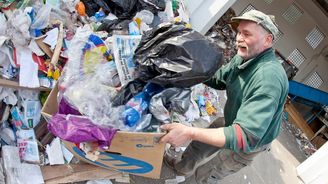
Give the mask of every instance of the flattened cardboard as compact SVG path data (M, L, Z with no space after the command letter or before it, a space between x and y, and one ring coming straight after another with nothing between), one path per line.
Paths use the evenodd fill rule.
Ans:
M118 178L123 177L121 172L116 171L112 171L88 164L70 164L68 165L43 166L41 168L42 173L45 183L50 184L64 183L77 182L89 180L104 179L114 179Z
M158 143L159 138L165 134L163 133L138 133L118 131L112 141L109 150L101 151L103 150L97 150L101 152L100 153L99 158L95 161L90 160L85 157L85 153L78 148L75 144L65 141L64 142L66 148L70 150L77 158L86 162L108 169L113 169L119 171L151 178L160 178L163 156L164 152L165 144L161 143L162 144ZM56 86L51 92L42 109L41 113L46 120L48 121L57 110L58 109L57 96L58 90Z

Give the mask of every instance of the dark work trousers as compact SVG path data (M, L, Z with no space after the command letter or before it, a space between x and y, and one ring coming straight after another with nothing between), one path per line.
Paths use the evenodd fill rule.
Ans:
M196 141L192 141L183 154L181 160L175 164L175 168L178 172L178 173L186 175L187 177L194 173L197 184L213 184L224 178L226 176L234 173L238 171L252 162L253 158L261 152L265 150L268 146L261 148L254 152L248 154L241 152L238 153L228 149L225 149L213 146ZM224 126L224 118L219 118L212 123L208 128L218 128Z

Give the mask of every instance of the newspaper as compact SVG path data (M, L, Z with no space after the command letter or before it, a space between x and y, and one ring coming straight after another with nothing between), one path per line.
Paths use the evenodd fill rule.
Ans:
M141 35L113 35L113 45L114 59L118 72L120 81L122 86L132 80L136 77L135 66L133 59L135 49L136 49L141 39Z

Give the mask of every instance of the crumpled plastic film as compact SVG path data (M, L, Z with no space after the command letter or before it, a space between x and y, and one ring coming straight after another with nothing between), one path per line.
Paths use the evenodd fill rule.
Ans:
M113 87L119 84L116 67L113 61L109 61L110 52L102 40L98 36L94 35L89 27L86 26L82 28L79 28L72 41L71 46L68 51L69 60L59 81L60 95L64 98L66 102L83 115L88 116L95 125L106 127L110 126L118 128L122 123L120 119L120 107L112 108L112 99L116 94L116 89Z
M33 22L30 27L32 29L42 29L46 28L49 24L50 19L51 7L49 6L42 6L39 11L38 11L36 16Z
M7 21L4 14L2 13L0 13L0 26L1 24L0 31L0 35L5 35L7 28Z
M97 141L99 144L99 146L105 148L110 145L111 141L117 130L117 129L110 127L105 128L96 126L91 122L89 118L82 116L69 115L59 114L55 114L52 118L48 124L48 129L56 136L64 140L69 141L74 143L87 142Z
M168 88L157 94L153 96L150 102L149 109L155 118L163 123L171 123L172 121L171 116L172 112L176 112L177 113L182 114L186 113L191 103L191 91L190 89L178 88Z
M71 42L71 47L69 47L68 52L68 58L69 58L64 68L61 76L59 80L59 85L60 89L64 89L69 86L76 81L81 77L80 75L81 65L83 65L83 49L82 49L87 42L88 41L88 37L92 32L91 28L89 26L85 26L77 29L76 33Z
M15 46L16 45L27 46L31 38L30 36L29 29L29 28L31 24L31 19L20 9L15 9L12 16L8 21L8 25L7 33L12 40Z
M138 69L140 73L139 77L143 80L150 82L157 83L166 87L189 87L207 80L212 76L223 63L222 51L217 45L209 41L202 35L194 30L188 28L181 23L174 23L176 24L166 23L168 24L163 24L159 27L148 32L143 37L138 47L135 51L134 58Z
M81 80L82 77L89 75L96 75L94 74L99 64L105 64L109 59L110 52L107 48L102 40L97 36L93 34L91 29L88 25L81 28L78 28L76 33L74 37L71 42L71 46L68 50L68 57L69 59L64 69L61 77L59 80L59 85L62 90L69 86L76 81ZM114 76L115 74L111 75Z
M66 89L66 90L63 94L64 98L82 114L87 116L91 119L94 124L102 126L114 126L113 123L120 123L119 118L115 119L113 116L113 112L114 108L112 106L112 99L116 93L115 89L105 85L99 84L98 81L94 80L96 78L84 78L84 80L80 80L76 82Z

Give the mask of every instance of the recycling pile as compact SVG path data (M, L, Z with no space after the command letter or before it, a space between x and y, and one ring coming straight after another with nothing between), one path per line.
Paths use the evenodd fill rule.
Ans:
M236 37L236 28L234 24L231 24L231 18L236 16L236 15L233 9L229 8L221 17L212 27L206 34L206 35L221 47L223 51L224 62L225 64L229 62L230 62L231 58L237 54L236 43L235 45Z
M193 121L202 119L209 123L215 116L223 116L221 100L225 96L201 83L209 79L223 63L222 51L218 45L193 29L189 22L188 12L182 0L114 0L110 1L98 0L84 0L40 1L36 0L8 1L0 1L1 10L0 17L0 55L1 77L16 81L22 86L32 88L41 86L51 88L58 86L58 111L48 123L48 130L61 139L76 143L91 143L102 149L107 149L117 130L136 132L159 132L159 125L166 123L178 122L191 126ZM15 135L1 144L21 147L2 147L2 154L5 158L17 152L24 163L39 163L38 145L33 129L36 125L30 125L24 113L24 108L19 107L16 114L11 110L4 130L10 132L6 138ZM9 174L9 182L24 182L24 176L18 177L14 174ZM9 160L5 164L5 170L18 167L14 160ZM18 143L15 134L26 142ZM36 174L33 181L39 182ZM36 116L34 121L38 122L40 117ZM50 147L47 153L51 154Z

